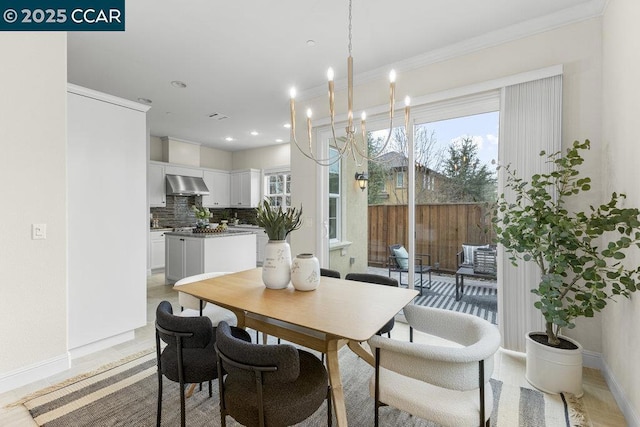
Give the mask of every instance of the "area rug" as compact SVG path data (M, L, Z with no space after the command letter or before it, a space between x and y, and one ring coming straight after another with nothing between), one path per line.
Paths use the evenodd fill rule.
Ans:
M14 404L22 404L27 408L37 425L50 427L61 426L69 427L92 426L154 426L156 422L157 379L155 361L155 352L151 351L147 354L118 363L88 375L83 375L27 396ZM514 386L492 379L494 398L491 425L498 427L524 426L529 427L582 427L591 425L581 408L581 400L564 396L547 395L531 389ZM349 426L368 427L373 425L373 402L368 393L368 380L374 369L344 347L340 353L340 362ZM206 385L187 400L187 426L220 426L217 386L214 382L214 395L209 399ZM162 418L162 426L175 426L180 424L179 388L177 384L165 379ZM381 412L381 426L436 427L433 423L427 422L391 407L382 407ZM313 416L298 426L326 427L326 403ZM239 426L228 416L227 425L231 427Z
M497 290L494 288L471 285L465 285L464 290L464 294L459 301L455 301L455 284L447 281L432 280L431 289L424 288L422 296L418 296L415 301L416 304L472 314L485 319L497 325Z

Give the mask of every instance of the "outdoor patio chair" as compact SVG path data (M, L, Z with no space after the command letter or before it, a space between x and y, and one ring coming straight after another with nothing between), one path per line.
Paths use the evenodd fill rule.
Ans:
M402 282L402 273L408 273L408 263L409 259L407 250L400 244L394 244L389 246L389 250L388 273L390 278L392 272L399 272L399 282L400 286L405 286ZM432 269L431 264L431 256L428 254L416 254L414 272L420 275L420 295L422 295L424 284L424 273L428 274L428 282L427 289L431 289L431 273Z
M460 346L436 345L398 341L375 335L367 341L375 355L375 370L371 380L370 392L375 401L374 426L379 426L378 411L382 403L443 426L489 426L493 402L493 395L490 379L494 367L493 358L500 345L501 338L497 328L485 320L473 315L446 310L409 304L403 310L410 327L422 332L454 342Z

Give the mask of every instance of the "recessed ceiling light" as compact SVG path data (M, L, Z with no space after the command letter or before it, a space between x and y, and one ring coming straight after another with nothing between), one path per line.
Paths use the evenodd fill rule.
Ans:
M284 127L285 128L289 128L287 129L291 128L291 124L289 123L287 123L283 125Z
M231 137L226 137L225 140L226 141L230 142L235 140Z
M306 41L306 44L311 47L315 46L316 43L315 40L310 39Z
M256 131L251 131L251 132L250 134L254 136L257 136L259 133Z
M283 140L279 138L274 141L278 143L284 142L283 141Z
M187 87L187 84L181 81L173 80L175 81L171 81L171 85L174 87L178 88L183 89Z
M140 97L136 99L138 100L138 102L145 104L150 105L152 104L152 100L145 98Z

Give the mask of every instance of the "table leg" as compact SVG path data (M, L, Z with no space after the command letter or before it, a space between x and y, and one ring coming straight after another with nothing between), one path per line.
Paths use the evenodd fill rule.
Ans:
M348 425L346 413L346 407L344 397L344 391L342 385L338 359L338 340L332 340L327 343L327 350L326 354L328 375L331 388L333 408L337 422L337 426L344 427Z
M357 355L367 363L371 365L371 366L375 366L375 360L374 356L363 347L361 343L353 341L349 341L348 344L349 348Z

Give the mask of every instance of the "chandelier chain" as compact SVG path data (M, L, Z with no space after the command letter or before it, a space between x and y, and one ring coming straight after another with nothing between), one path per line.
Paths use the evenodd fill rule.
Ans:
M349 23L348 28L348 41L349 39L348 46L349 56L351 56L352 52L352 1L350 0L349 3L349 14L348 19Z

